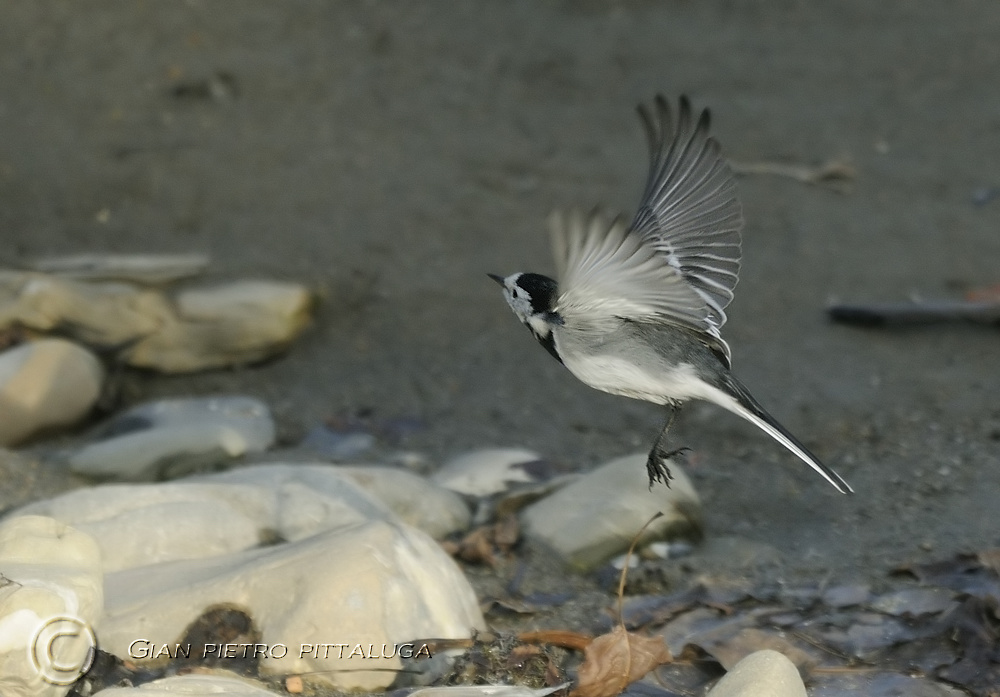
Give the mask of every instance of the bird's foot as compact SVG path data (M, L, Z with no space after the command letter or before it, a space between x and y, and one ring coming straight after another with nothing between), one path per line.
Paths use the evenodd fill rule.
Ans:
M669 488L670 486L669 481L673 478L666 463L674 457L690 451L689 447L683 447L670 451L666 451L657 445L650 451L647 461L647 473L649 477L649 488L651 489L656 481L662 482Z

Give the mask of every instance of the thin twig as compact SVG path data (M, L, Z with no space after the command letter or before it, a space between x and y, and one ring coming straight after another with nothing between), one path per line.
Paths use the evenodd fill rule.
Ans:
M735 173L745 175L770 175L787 177L811 185L825 185L840 193L846 194L850 192L851 188L850 182L856 178L856 170L848 161L841 159L832 159L818 166L803 165L770 161L741 162L729 161L730 166Z

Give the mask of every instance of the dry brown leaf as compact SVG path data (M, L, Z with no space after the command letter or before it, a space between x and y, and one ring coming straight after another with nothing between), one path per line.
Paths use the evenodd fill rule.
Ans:
M674 660L662 637L648 637L628 632L622 620L622 608L627 569L637 541L646 528L663 513L657 513L637 533L627 553L618 588L618 624L611 632L593 638L573 632L556 630L524 633L517 636L520 641L532 643L547 643L584 651L584 660L579 669L577 686L571 691L569 697L616 697L630 684L640 679L656 667Z
M494 568L497 564L496 551L507 556L520 539L520 529L516 516L512 515L501 516L497 522L475 528L465 535L461 540L441 542L442 546L449 555L470 563L479 564L486 564Z
M1000 574L1000 548L992 548L980 551L977 555L977 560L985 567L990 569L999 576Z
M783 654L793 662L805 677L818 662L817 658L784 637L778 634L751 627L744 627L734 634L721 640L702 644L700 648L719 662L727 671L732 669L738 662L750 654L760 650L771 649Z
M994 284L989 286L972 289L965 294L965 299L969 301L982 302L1000 302L1000 284Z
M501 552L505 554L509 553L513 547L517 544L520 539L520 526L518 518L515 514L507 514L500 517L493 526L493 533L494 543Z
M472 530L457 542L449 542L442 545L446 552L464 561L475 564L484 564L495 567L496 561L492 536L488 527L480 527Z
M630 684L641 678L658 666L673 661L670 652L660 637L648 637L628 632L619 624L609 633L595 638L585 650L585 659L579 670L577 687L570 693L570 697L613 697L621 693Z

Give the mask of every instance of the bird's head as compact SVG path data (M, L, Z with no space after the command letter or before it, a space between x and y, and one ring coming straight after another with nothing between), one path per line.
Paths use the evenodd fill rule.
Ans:
M503 287L504 296L516 316L538 337L547 337L551 332L551 326L562 324L562 320L554 310L557 297L557 283L552 279L540 274L518 272L505 277L493 274L487 274Z

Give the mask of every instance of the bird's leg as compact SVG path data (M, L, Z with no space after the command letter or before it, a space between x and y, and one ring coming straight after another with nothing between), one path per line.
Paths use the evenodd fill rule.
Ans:
M647 460L647 471L649 478L649 486L651 490L655 481L660 481L669 487L669 481L672 476L665 462L673 457L691 449L684 447L669 451L663 449L663 441L674 420L678 407L670 403L668 418L663 428L655 440Z

